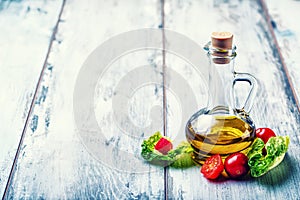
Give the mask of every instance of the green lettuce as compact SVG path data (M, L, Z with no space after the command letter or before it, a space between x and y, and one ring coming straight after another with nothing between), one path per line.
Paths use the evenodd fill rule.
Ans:
M248 164L250 168L251 175L254 177L258 177L263 175L273 168L280 164L283 159L288 148L289 142L289 137L287 136L279 136L275 137L271 137L266 144L259 138L255 140L250 148L250 151L247 153L248 159L249 157ZM263 155L263 151L264 147L266 151L266 155Z
M141 146L142 146L142 150L141 155L146 161L152 164L162 166L164 167L169 166L175 168L187 168L195 165L191 157L193 150L189 143L185 142L180 143L177 148L169 151L168 154L164 155L157 151L154 148L159 139L163 137L160 132L156 132L146 140L144 140Z

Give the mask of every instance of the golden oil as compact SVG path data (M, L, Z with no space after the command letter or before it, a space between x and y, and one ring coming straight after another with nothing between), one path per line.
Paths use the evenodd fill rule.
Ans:
M251 119L246 115L242 115L238 114L232 115L228 113L223 114L219 112L216 113L202 114L198 112L191 119L187 124L186 129L186 137L188 141L194 149L193 159L198 163L202 164L205 159L210 156L214 154L220 154L224 158L229 154L237 152L246 151L248 147L252 144L255 136L255 128L253 123Z

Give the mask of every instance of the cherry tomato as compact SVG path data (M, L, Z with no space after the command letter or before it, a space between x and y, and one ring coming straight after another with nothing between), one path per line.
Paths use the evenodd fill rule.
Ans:
M256 137L257 137L263 140L265 144L266 144L269 139L269 138L274 137L276 137L275 133L270 129L268 128L260 128L256 129Z
M170 151L173 147L172 143L167 139L163 137L157 142L157 143L154 148L160 152L161 153L165 155Z
M242 153L238 152L239 153L234 153L228 156L225 160L224 164L225 170L230 177L233 178L239 178L247 174L249 170L248 161L248 160L247 156Z
M220 174L221 174L224 169L224 167L221 156L218 154L212 156L208 158L207 158L203 165L201 169L201 173L208 179L214 179L218 178Z

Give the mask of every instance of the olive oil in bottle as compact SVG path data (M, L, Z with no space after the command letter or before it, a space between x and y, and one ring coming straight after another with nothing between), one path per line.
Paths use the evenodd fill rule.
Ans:
M187 124L186 129L186 137L188 141L194 149L193 159L197 162L201 164L206 158L214 154L219 154L224 158L228 155L235 152L239 152L245 150L250 146L254 139L255 134L254 132L255 128L252 120L248 117L244 119L239 116L240 115L221 114L219 109L218 113L213 114L214 111L210 111L210 114L201 114L197 116L197 112L195 115Z

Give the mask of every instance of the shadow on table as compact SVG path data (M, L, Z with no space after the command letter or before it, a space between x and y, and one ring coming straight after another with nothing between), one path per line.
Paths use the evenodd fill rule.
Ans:
M274 168L266 174L261 177L252 180L258 181L260 184L273 187L281 186L290 179L291 179L292 176L295 176L295 174L299 174L299 172L295 171L298 169L296 168L297 164L295 158L290 155L287 153L285 156L285 157L281 164Z

